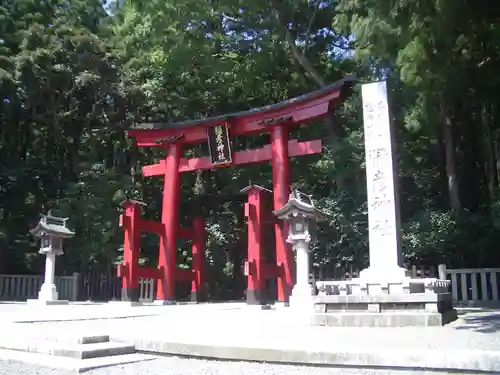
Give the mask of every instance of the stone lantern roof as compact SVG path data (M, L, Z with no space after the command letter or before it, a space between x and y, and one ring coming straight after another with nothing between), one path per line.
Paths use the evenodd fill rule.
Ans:
M325 220L329 217L329 215L315 207L313 202L310 196L305 194L298 191L292 191L289 197L288 201L284 206L277 210L273 211L274 215L281 219L288 219L294 216L300 216L314 219L318 221Z
M41 215L41 218L36 227L29 231L34 237L41 237L46 235L61 238L71 238L76 234L65 226L68 218L61 218L53 216L49 213L48 215Z
M256 184L254 184L250 182L250 184L246 187L240 190L240 193L247 193L249 190L254 189L265 192L272 193L272 191L266 188Z

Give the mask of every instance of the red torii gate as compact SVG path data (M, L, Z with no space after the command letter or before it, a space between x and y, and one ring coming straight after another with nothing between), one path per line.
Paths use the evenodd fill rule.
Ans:
M341 102L356 78L346 78L313 92L275 104L247 111L203 119L174 123L156 123L140 124L133 129L128 130L128 135L135 138L138 147L164 147L167 152L165 159L156 164L143 167L142 172L145 177L164 176L164 186L161 222L154 225L160 232L160 247L158 271L157 301L174 301L175 281L179 279L176 262L176 241L180 233L178 218L180 197L180 173L208 169L223 165L240 165L268 161L272 162L273 188L273 201L274 211L280 208L287 202L290 191L290 157L322 153L322 144L320 140L302 142L288 139L288 128L294 125L303 124L328 115L331 107L331 103ZM288 302L292 287L293 254L286 240L287 229L282 222L275 221L276 253L276 261L278 285L278 301ZM271 144L258 149L231 152L230 136L238 136L270 132ZM209 141L210 156L195 158L182 158L182 145ZM138 272L130 276L130 284L123 283L125 288L134 288L137 284ZM262 282L249 281L249 287ZM256 254L256 249L249 249L249 254Z

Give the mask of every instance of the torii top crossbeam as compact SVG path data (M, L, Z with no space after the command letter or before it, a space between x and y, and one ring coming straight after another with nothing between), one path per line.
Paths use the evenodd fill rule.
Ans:
M158 147L163 145L162 139L166 137L181 137L184 144L203 142L207 139L206 128L225 122L231 124L231 136L259 133L269 131L269 126L281 123L289 125L304 123L327 115L332 102L340 101L344 98L344 94L357 80L353 77L347 77L323 88L309 93L274 104L252 109L247 111L233 113L207 118L171 123L147 123L139 124L128 131L128 135L136 139L137 146L144 147Z

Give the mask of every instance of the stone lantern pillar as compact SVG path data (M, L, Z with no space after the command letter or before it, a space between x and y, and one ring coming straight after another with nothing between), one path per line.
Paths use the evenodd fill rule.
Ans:
M38 299L34 300L28 300L29 304L33 303L52 304L64 304L69 301L59 301L57 290L55 283L55 268L56 256L63 254L63 239L69 238L73 237L75 233L70 230L66 227L67 218L61 218L55 217L50 214L43 215L35 228L30 231L31 234L40 239L40 248L39 253L46 256L44 281L39 292Z
M290 307L307 315L314 314L314 295L315 288L309 283L310 263L309 245L315 238L315 233L316 221L325 219L327 215L314 207L314 205L310 197L294 190L290 195L287 203L281 208L272 212L279 218L289 222L289 231L287 241L292 244L296 254L296 282L292 290L292 294L290 297Z

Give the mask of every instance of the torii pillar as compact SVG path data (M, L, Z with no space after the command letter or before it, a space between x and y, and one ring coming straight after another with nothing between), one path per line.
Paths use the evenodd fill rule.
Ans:
M139 274L139 259L140 237L140 227L141 207L146 205L144 203L134 200L126 200L121 203L121 206L124 207L124 214L120 216L120 227L124 227L124 233L123 264L120 268L119 276L122 276L122 292L121 297L122 301L139 302L139 296L138 282Z
M247 290L246 295L247 303L253 305L266 305L266 299L265 291L266 287L266 280L264 259L263 226L266 219L265 214L265 195L273 193L269 190L257 185L251 185L241 190L241 193L248 193L248 199L245 205L245 216L247 217L248 233L248 250L247 261L245 264L245 273L247 277Z
M161 278L158 280L156 301L159 303L172 303L175 299L176 268L176 248L177 236L179 229L179 224L178 220L180 197L180 179L179 166L182 150L182 144L177 138L164 146L167 148L167 154L165 160L163 197L161 221L164 226L164 231L160 237L159 266L161 270Z
M271 129L272 165L273 187L274 210L279 210L287 203L290 192L291 177L290 172L290 158L288 146L288 130L285 124L276 124ZM276 257L277 265L280 270L278 277L278 301L288 304L293 286L293 254L291 245L286 242L288 231L288 223L276 221L275 226L276 250Z

